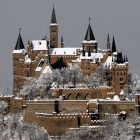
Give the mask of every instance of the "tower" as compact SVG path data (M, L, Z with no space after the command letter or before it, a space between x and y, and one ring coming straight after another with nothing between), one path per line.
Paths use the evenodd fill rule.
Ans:
M26 52L22 39L20 34L20 30L19 29L19 34L15 48L13 52L13 93L16 97L17 94L22 88L24 81L23 77L24 75L24 61L26 53Z
M53 5L52 18L51 17L50 31L50 47L53 48L58 48L58 26L55 14L55 10Z
M91 52L96 52L97 54L97 41L96 41L91 27L90 22L90 18L89 20L89 24L86 34L84 41L82 42L82 46L84 46L85 50L88 51L89 51L89 48Z

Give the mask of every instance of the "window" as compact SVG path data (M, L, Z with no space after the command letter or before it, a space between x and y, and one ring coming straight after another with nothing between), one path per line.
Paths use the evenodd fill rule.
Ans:
M53 38L53 42L55 42L55 38Z
M119 75L118 71L117 74L118 75Z
M123 89L123 86L120 86L120 89Z
M125 71L124 74L125 76Z
M121 74L119 75L122 75L122 71Z
M39 42L39 45L41 45L41 42Z
M120 78L120 81L123 81L123 78Z
M27 68L29 68L29 65L27 65Z
M29 72L27 70L27 77L29 77Z

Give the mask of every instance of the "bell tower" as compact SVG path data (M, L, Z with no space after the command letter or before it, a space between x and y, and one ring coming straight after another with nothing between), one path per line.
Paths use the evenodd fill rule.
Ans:
M58 48L58 26L55 14L55 10L53 5L52 18L51 17L50 31L50 47L53 48Z

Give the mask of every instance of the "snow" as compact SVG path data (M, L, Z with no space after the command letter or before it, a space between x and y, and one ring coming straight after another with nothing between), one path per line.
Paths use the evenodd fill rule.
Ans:
M33 48L34 51L39 50L47 50L46 45L47 47L46 40L32 40Z
M106 93L109 94L116 94L113 92L108 92L110 93Z
M85 56L82 56L82 54L75 60L71 61L74 62L81 62L81 58L82 59L90 60L88 59L92 60L93 63L95 63L95 59L98 58L100 62L103 57L103 54L101 53L91 53L91 56L89 58L88 53L85 53Z
M125 111L121 111L120 114L126 114L126 112Z
M89 41L85 40L81 43L97 43L97 41L95 40L91 40Z
M123 90L120 92L120 95L124 95L125 94Z
M25 61L25 63L31 63L31 59L29 58L28 57Z
M37 67L35 71L40 71L42 68L43 67Z
M56 23L51 23L50 26L58 26L58 24Z
M117 52L113 52L113 55L117 55L118 53Z
M76 55L76 50L79 50L76 48L50 48L49 50L49 54L52 55Z
M11 53L21 53L25 54L26 52L26 50L25 49L21 49L19 50L15 50Z
M47 72L52 73L52 71L49 66L46 66L46 67L42 73L49 73Z
M118 95L115 95L113 100L116 101L120 101L120 99Z
M111 70L112 57L113 57L113 61L116 61L116 57L111 56L108 56L108 57L105 63L103 64L111 67L110 68Z

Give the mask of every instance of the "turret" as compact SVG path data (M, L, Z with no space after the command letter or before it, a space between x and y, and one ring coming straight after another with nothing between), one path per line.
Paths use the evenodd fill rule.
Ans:
M93 52L97 52L97 41L96 41L91 27L90 22L90 18L89 20L89 24L86 34L84 41L83 40L82 45L83 47L84 45L87 52L89 50L89 46L92 53Z
M116 52L116 46L115 42L114 35L113 35L112 48L112 53Z
M107 49L110 49L110 40L109 35L108 33L107 42Z
M64 46L63 37L61 34L61 42L60 45L62 49Z

